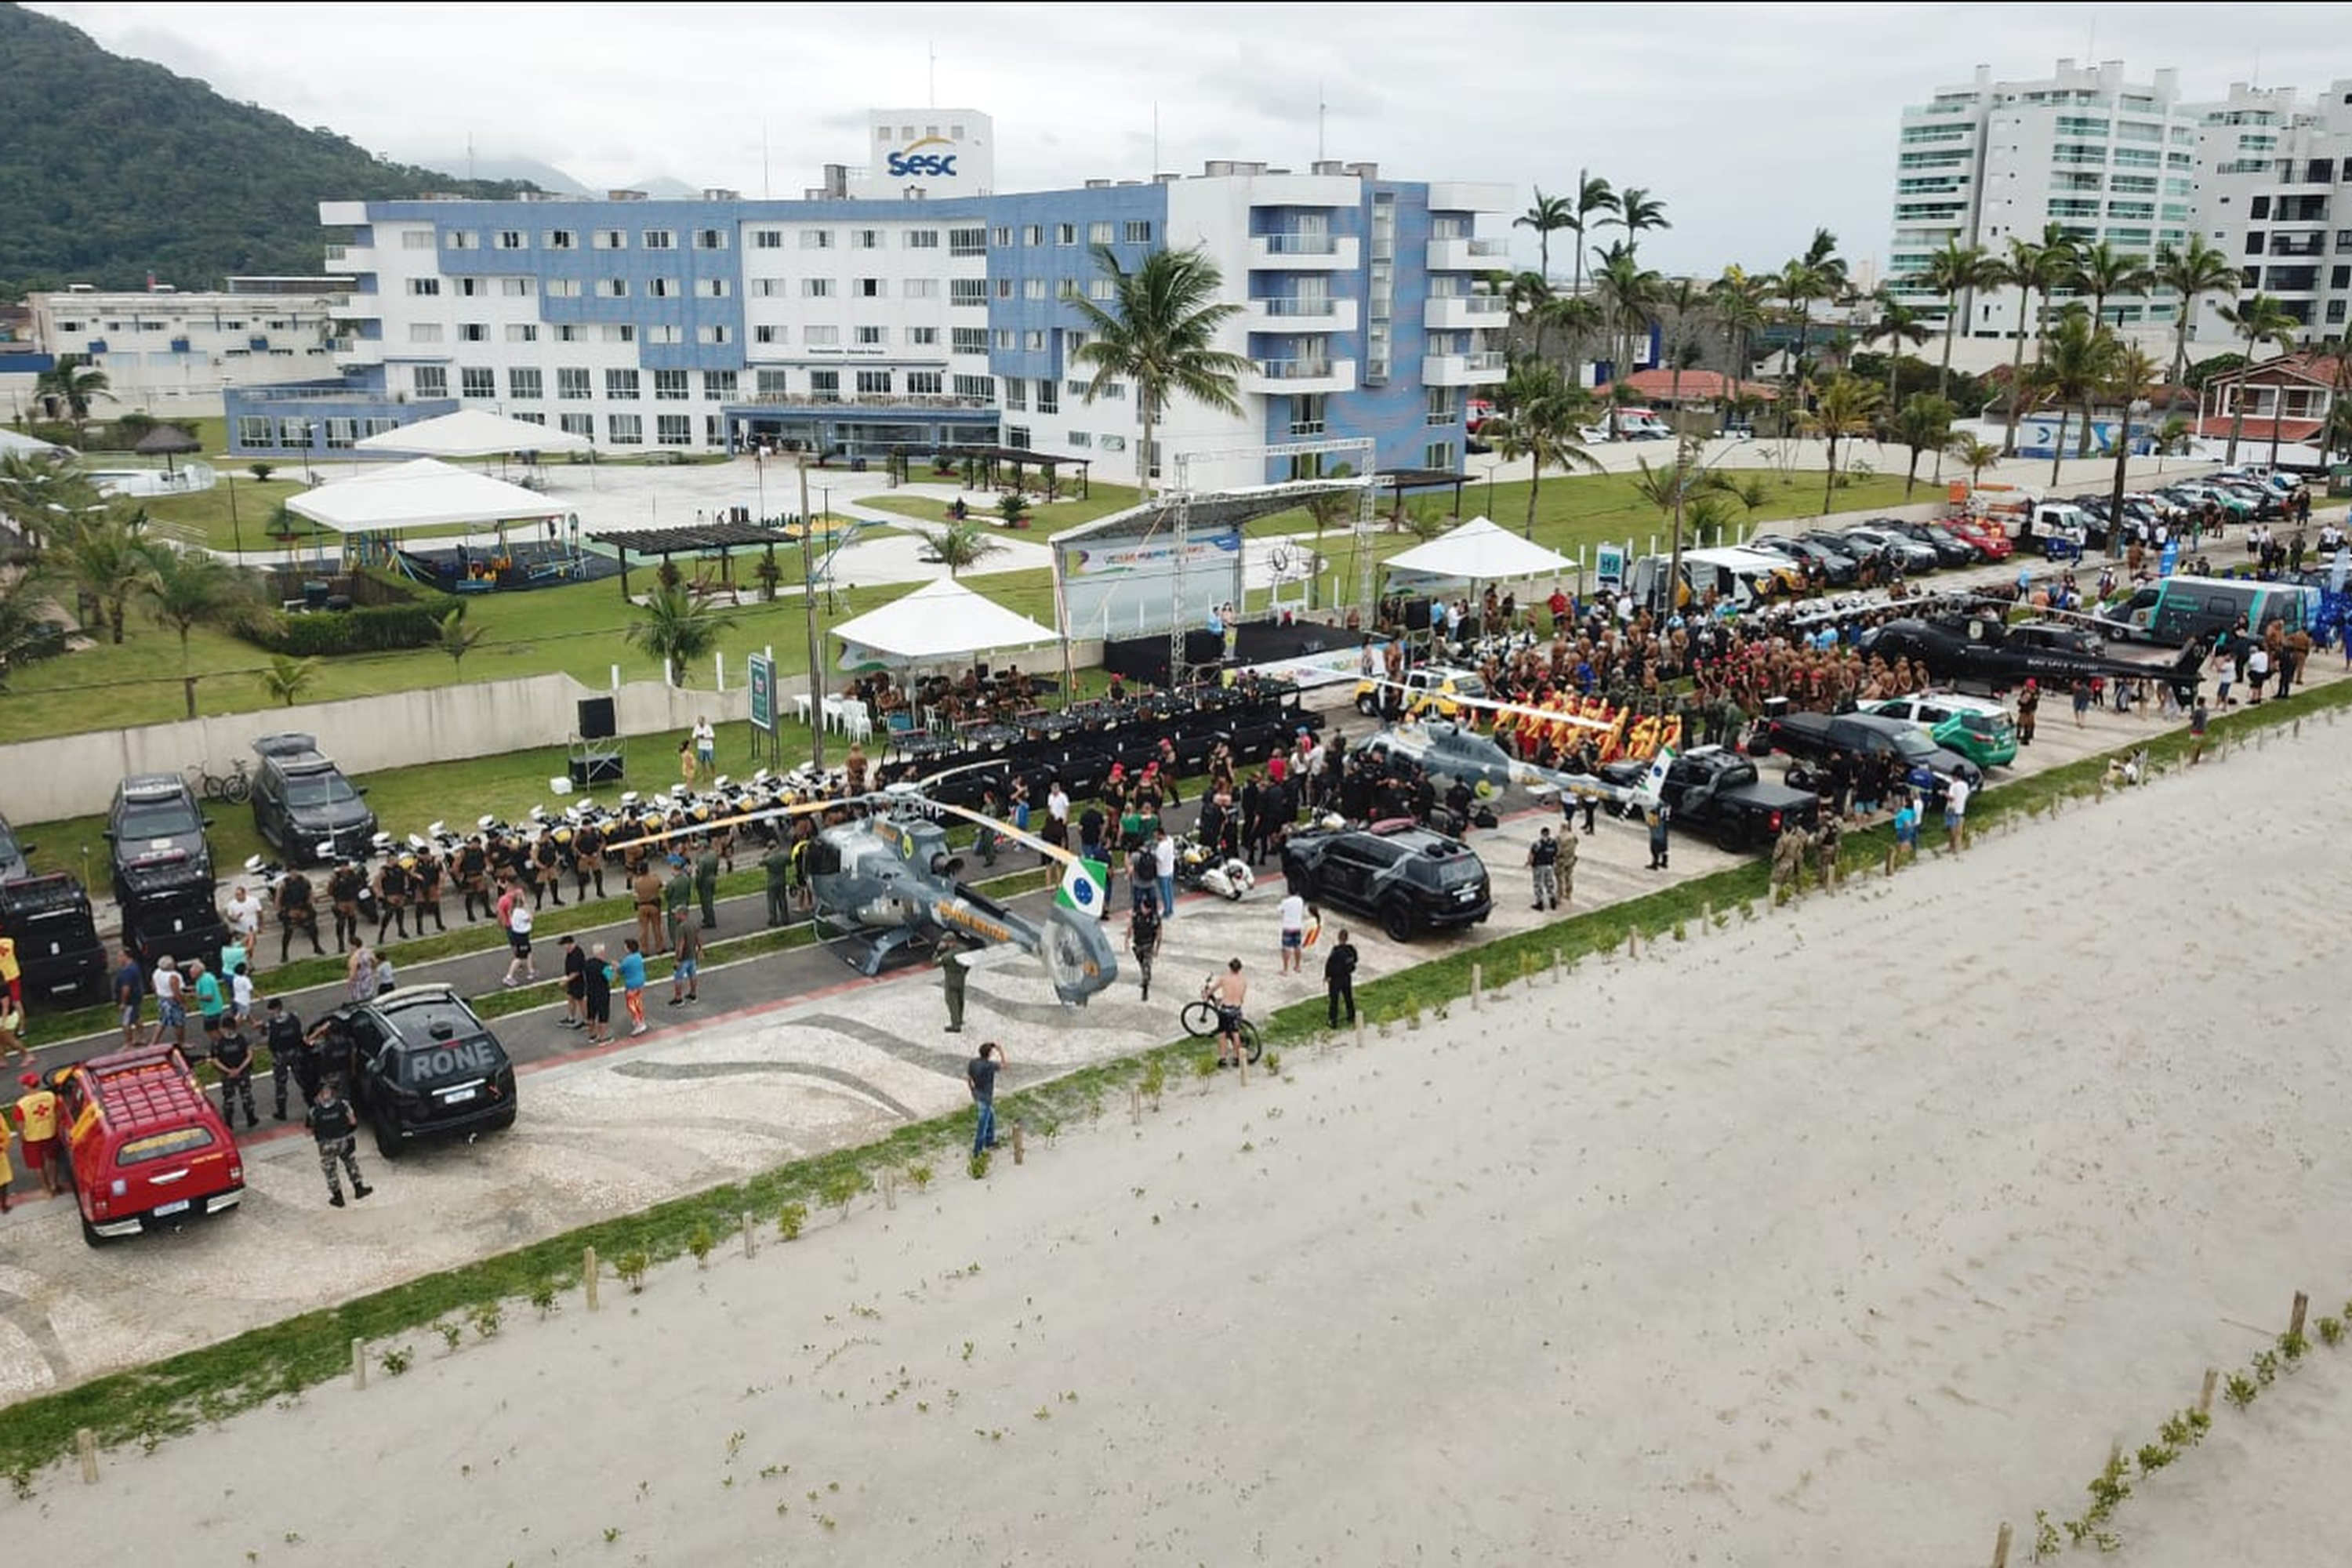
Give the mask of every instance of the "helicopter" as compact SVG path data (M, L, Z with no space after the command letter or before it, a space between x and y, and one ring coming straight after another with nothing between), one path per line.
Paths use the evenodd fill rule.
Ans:
M1864 631L1854 645L1863 655L1892 660L1906 657L1940 680L1982 686L1997 691L2022 685L2029 680L2061 689L2080 679L2163 679L2189 697L2193 696L2210 646L2193 641L2170 666L2135 663L2072 650L2015 635L1995 612L1935 619L1900 618Z

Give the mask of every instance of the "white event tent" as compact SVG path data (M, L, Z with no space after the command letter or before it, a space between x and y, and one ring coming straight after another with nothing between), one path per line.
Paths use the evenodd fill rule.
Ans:
M567 510L560 503L533 490L424 457L330 483L289 499L286 504L291 511L342 534L388 532L450 524L485 525L559 516Z
M937 581L832 629L844 644L840 668L851 669L874 666L913 667L959 663L992 650L1031 647L1060 641L1059 634L949 579Z
M0 428L0 457L47 458L61 454L65 449L58 445L11 430Z
M1442 535L1389 559L1383 566L1392 575L1426 583L1507 581L1562 574L1575 570L1576 562L1511 532L1480 515Z
M527 452L576 452L592 450L592 442L584 437L470 407L373 435L355 442L355 450L407 453L437 458L486 457Z

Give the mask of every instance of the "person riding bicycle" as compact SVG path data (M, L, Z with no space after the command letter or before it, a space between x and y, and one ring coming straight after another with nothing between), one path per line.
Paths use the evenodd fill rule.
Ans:
M1242 961L1237 957L1229 958L1226 973L1214 977L1203 986L1203 995L1217 1010L1219 1050L1218 1067L1238 1067L1242 1052L1241 1031L1246 991Z

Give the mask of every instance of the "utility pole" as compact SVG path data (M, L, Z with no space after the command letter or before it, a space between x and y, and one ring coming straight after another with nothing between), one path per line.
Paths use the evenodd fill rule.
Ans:
M809 510L809 491L805 452L798 459L801 514L803 525L802 550L803 571L803 593L807 641L809 708L813 742L813 766L821 772L824 768L824 694L821 683L820 653L815 599L814 591L812 542L814 521Z

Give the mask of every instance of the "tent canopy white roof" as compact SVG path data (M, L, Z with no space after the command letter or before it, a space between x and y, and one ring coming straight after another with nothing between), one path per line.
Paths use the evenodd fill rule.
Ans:
M565 510L562 504L530 489L426 458L395 465L324 485L288 500L289 510L341 533L396 531L447 524L478 524L554 516Z
M1559 574L1574 569L1574 561L1505 530L1485 516L1474 518L1442 535L1389 559L1384 564L1388 571L1424 577L1477 581L1519 579Z
M876 662L910 666L953 662L995 649L1030 647L1060 640L1057 632L1004 607L950 579L941 579L833 628L845 646L842 662L845 668Z
M410 453L443 458L491 456L524 452L565 452L591 450L592 443L584 437L485 411L469 408L400 426L359 439L354 445L358 450Z
M0 427L0 457L49 457L60 452L64 449L55 444Z

